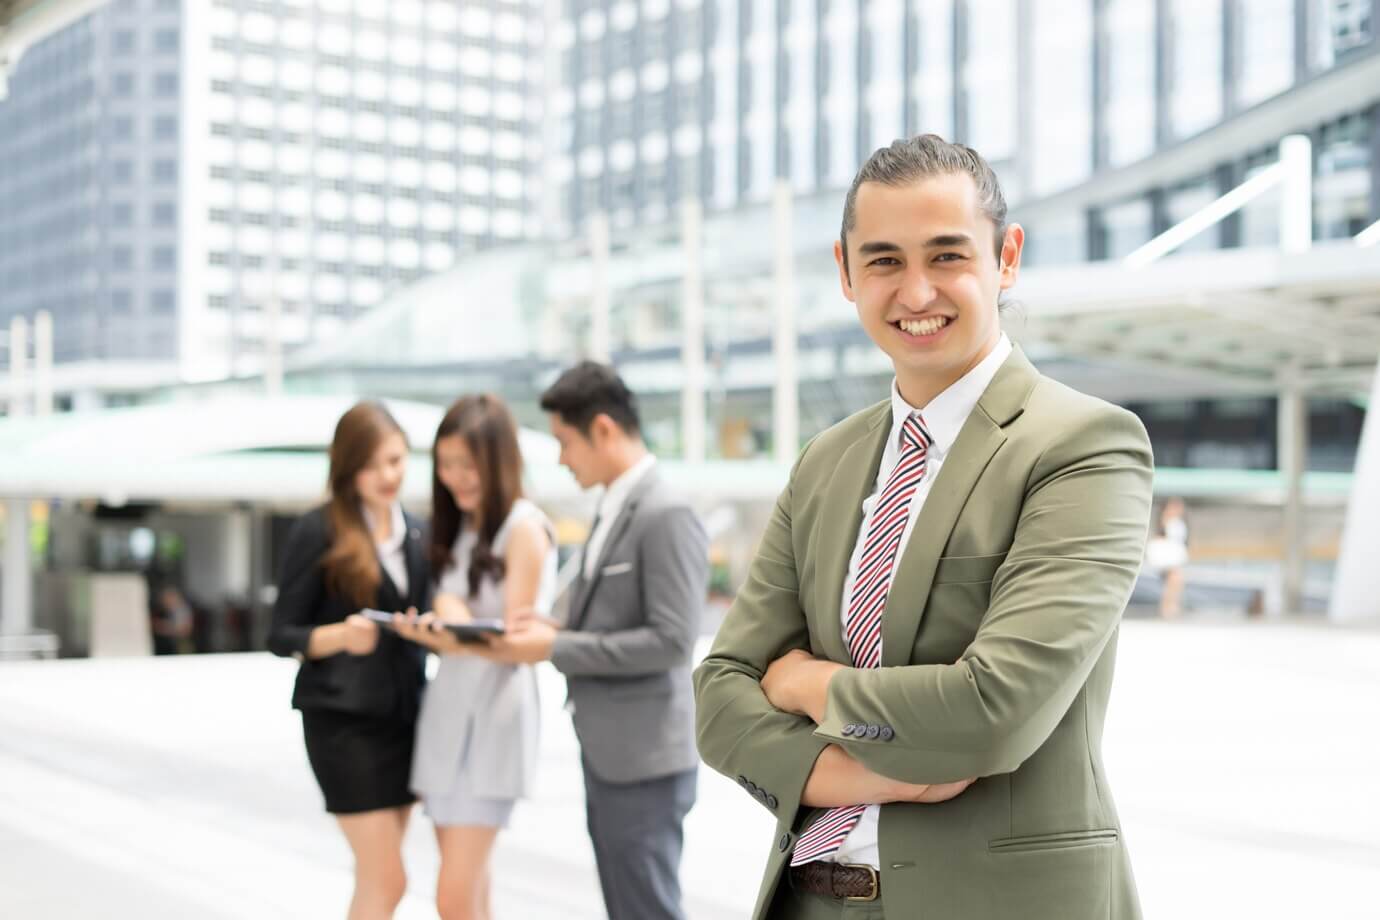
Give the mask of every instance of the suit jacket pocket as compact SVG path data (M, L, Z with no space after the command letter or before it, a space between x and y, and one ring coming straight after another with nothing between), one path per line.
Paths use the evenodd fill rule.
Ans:
M1000 838L989 841L989 851L995 854L1001 854L1053 850L1092 846L1107 846L1115 844L1119 837L1119 832L1113 828L1016 837Z
M971 556L947 556L939 558L934 577L934 584L955 583L978 583L991 581L1000 565L1008 557L1006 552L995 554Z
M628 574L633 570L633 562L624 562L605 566L600 572L601 577L610 577Z

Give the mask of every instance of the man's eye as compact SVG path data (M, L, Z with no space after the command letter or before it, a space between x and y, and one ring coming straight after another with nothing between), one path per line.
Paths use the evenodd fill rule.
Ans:
M869 263L870 266L887 266L899 264L899 260L893 257L882 257Z
M958 261L963 259L962 255L958 253L951 253L941 253L935 257L935 261L947 262L952 261Z

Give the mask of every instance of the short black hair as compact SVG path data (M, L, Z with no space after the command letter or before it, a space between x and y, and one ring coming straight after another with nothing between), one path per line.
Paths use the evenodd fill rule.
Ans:
M576 428L584 435L588 437L594 418L601 413L607 415L628 435L640 435L641 427L636 397L612 367L592 361L585 360L564 371L552 385L545 390L540 399L540 405L543 411L556 414L566 424Z

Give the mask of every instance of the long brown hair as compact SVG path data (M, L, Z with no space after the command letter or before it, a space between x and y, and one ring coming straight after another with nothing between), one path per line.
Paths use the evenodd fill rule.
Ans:
M437 430L435 441L457 434L462 438L478 469L482 496L478 510L472 515L461 510L440 478L437 448L433 444L433 491L430 558L437 578L453 564L452 547L463 526L470 522L478 534L467 574L470 597L477 595L481 578L487 574L497 580L505 574L504 561L492 553L495 536L522 492L521 483L523 465L515 420L502 398L488 393L460 398L447 411Z
M342 416L337 424L330 447L328 486L330 496L326 513L333 542L322 560L327 588L361 607L371 605L382 578L374 544L361 512L361 499L355 485L356 475L367 466L383 441L392 434L405 435L400 425L381 403L363 400L355 405Z

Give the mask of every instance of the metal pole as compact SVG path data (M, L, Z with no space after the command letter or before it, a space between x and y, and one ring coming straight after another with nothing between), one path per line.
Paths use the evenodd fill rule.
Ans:
M53 366L53 323L51 314L47 311L41 311L36 314L34 322L34 413L41 417L51 415L54 407L52 376Z
M1291 373L1278 398L1278 450L1280 471L1284 479L1285 494L1283 512L1283 563L1281 577L1283 612L1291 615L1302 612L1303 581L1305 560L1304 531L1303 484L1307 453L1307 399Z
M791 462L797 454L799 441L799 417L797 364L796 295L793 236L792 192L788 181L778 180L774 186L773 201L775 257L775 291L773 333L773 350L776 371L773 406L775 459L779 462Z
M595 361L609 363L611 355L610 330L610 300L608 280L608 269L610 244L608 218L603 212L591 216L589 223L589 238L592 266L590 357Z
M11 419L29 415L27 395L28 385L28 348L27 321L21 316L14 316L11 320L9 340L9 366L10 388L9 413Z
M682 387L682 424L684 461L691 463L702 463L706 456L705 349L702 232L702 214L699 199L688 196L682 203L682 246L684 262L682 289L682 351L684 367L684 381Z

